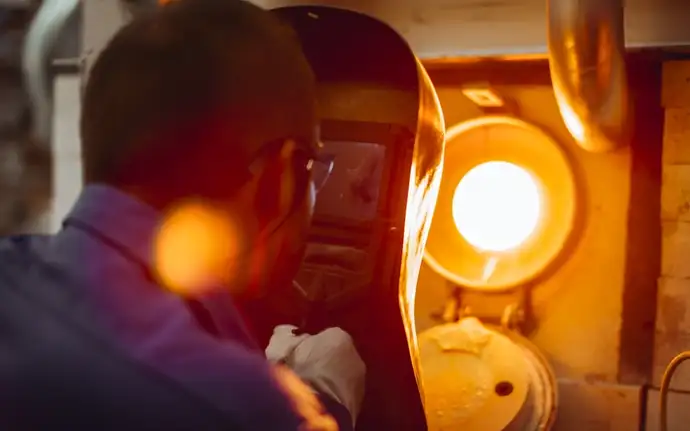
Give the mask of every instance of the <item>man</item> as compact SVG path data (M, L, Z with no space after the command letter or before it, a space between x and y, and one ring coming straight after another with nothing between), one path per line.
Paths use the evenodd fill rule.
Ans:
M362 394L364 367L348 335L335 327L314 336L293 334L289 327L278 327L269 347L270 359L284 365L270 366L241 321L230 295L251 296L292 280L302 256L314 200L314 176L320 160L314 78L295 38L274 16L246 2L235 0L181 0L134 21L119 31L97 59L85 88L81 124L85 187L59 233L49 238L24 237L7 239L0 246L0 428L10 430L64 429L269 430L327 430L352 428ZM291 367L315 389L311 390L287 366Z

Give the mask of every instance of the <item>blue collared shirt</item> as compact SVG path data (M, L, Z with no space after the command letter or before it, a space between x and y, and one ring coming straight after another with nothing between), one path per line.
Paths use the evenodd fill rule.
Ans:
M232 419L233 429L262 430L283 430L298 429L299 422L287 400L273 383L268 365L246 330L229 297L220 293L207 304L219 327L223 328L223 342L201 330L185 303L179 297L160 288L147 274L152 253L151 244L160 222L160 216L154 209L114 189L105 186L91 185L85 188L65 222L63 229L54 236L28 238L32 255L68 274L74 282L77 293L97 317L94 322L127 356L156 370L174 383L209 403ZM45 279L45 285L56 284L51 280Z
M62 257L61 266L66 267L80 261L79 268L69 268L71 273L79 273L88 285L107 283L107 288L98 289L93 295L94 304L113 320L107 325L123 336L147 337L140 327L129 327L141 323L139 314L143 309L152 318L151 311L156 310L162 319L189 319L189 310L176 294L167 293L157 285L150 270L153 266L153 248L154 238L162 222L160 214L149 206L111 187L100 185L87 186L71 211L65 218L62 229L55 237L52 251ZM201 300L213 319L221 337L232 340L250 349L259 350L236 310L230 294L225 288L214 289Z

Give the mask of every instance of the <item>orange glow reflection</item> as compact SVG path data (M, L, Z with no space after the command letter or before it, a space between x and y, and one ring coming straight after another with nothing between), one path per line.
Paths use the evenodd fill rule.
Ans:
M436 205L441 179L445 141L445 126L440 103L431 81L422 65L418 61L417 66L420 79L420 86L424 88L420 93L420 104L416 137L410 174L403 243L403 250L399 286L399 294L400 308L406 332L410 354L420 394L424 403L424 390L420 374L421 369L414 311L418 277L428 234Z
M587 133L587 129L581 118L576 113L561 91L555 91L556 98L559 103L559 108L564 124L575 140L580 143L586 142L588 138ZM554 83L554 88L558 90L559 86Z
M227 282L232 271L231 264L237 254L239 236L229 217L203 204L195 203L180 206L169 214L162 225L154 242L154 256L157 273L164 285L174 292L183 295L190 295L220 282Z

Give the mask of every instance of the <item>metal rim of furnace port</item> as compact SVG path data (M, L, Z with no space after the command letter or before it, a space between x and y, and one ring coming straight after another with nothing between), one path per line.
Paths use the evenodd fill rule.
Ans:
M534 408L523 410L504 431L550 431L556 419L559 399L557 381L552 367L546 358L541 352L531 341L515 332L492 326L487 327L507 337L520 347L523 352L528 363L533 385L530 389L530 397Z
M578 215L580 197L571 161L559 142L539 127L519 119L507 116L483 116L459 123L449 128L446 137L446 149L443 174L437 203L424 254L424 260L432 270L456 285L481 291L504 291L527 283L542 274L557 261L571 239ZM489 161L505 161L525 169L539 182L543 213L536 229L519 248L502 253L489 254L476 249L463 238L455 227L452 215L453 192L460 181L472 168ZM499 255L494 273L487 280L481 276L494 255Z

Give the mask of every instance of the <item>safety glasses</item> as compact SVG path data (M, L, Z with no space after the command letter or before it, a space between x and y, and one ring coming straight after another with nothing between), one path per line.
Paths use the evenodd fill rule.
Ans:
M295 141L297 145L293 156L296 182L296 189L301 192L306 192L308 188L308 182L311 180L317 193L321 190L328 180L333 170L335 159L335 155L323 151L324 147L321 141L315 145L294 139L288 138L273 141L263 146L252 158L249 169L253 174L257 171L261 162L270 155L274 155L282 150L283 146L290 140Z
M315 189L317 193L321 190L328 180L333 170L335 159L335 155L323 151L323 144L319 142L317 149L310 155L307 158L306 170L310 173Z

